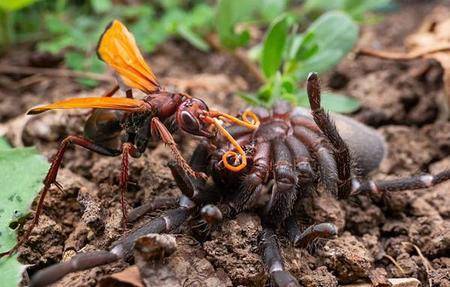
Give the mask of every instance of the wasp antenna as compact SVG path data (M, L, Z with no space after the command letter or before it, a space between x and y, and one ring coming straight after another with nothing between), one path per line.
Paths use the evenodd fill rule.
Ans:
M213 111L209 112L209 116L224 119L232 123L249 128L249 129L254 130L258 128L260 124L259 118L251 111L247 109L243 114L242 116L242 120L239 119L226 113L225 113L218 111Z
M222 157L222 160L226 169L236 172L240 171L245 168L247 164L247 160L246 155L243 149L221 124L218 119L214 118L213 123L217 128L222 135L234 146L237 151L237 153L231 150L224 153ZM235 162L240 160L239 159L239 155L241 163L240 164L236 166L229 162L229 158L235 159Z

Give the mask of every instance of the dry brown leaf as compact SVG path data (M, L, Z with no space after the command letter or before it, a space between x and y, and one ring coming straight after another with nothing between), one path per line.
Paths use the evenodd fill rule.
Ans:
M137 266L134 265L122 271L105 277L101 279L98 286L101 287L144 287L144 283L143 285L140 274Z
M450 32L450 10L443 6L438 6L425 18L420 27L416 32L407 37L404 43L407 52L404 53L400 52L381 51L363 48L359 49L358 54L392 60L402 60L400 61L419 59L433 59L440 63L444 71L443 78L445 92L447 96L448 105L450 106Z

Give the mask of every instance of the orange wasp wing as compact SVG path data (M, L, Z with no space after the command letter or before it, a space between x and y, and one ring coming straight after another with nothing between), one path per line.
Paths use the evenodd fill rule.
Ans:
M107 109L120 110L132 112L136 112L148 110L148 104L141 100L136 99L124 98L117 98L95 97L89 97L87 98L71 98L56 102L51 104L39 106L30 109L27 113L31 115L41 113L49 110L60 109L78 109L76 108L85 109L95 108L102 109Z
M118 73L125 84L130 87L138 89L146 93L151 93L159 90L160 86L157 81L156 77L150 67L148 66L138 48L134 37L120 21L114 20L106 29L99 41L97 51L99 58L106 63Z

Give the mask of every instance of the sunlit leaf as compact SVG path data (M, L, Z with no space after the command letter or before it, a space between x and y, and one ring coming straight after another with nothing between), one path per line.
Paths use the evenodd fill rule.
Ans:
M1 0L0 3L0 10L3 10L8 12L12 12L26 7L29 6L35 2L37 1L35 0Z
M32 148L18 148L14 149L0 150L0 180L1 184L0 191L0 251L5 251L12 247L16 241L16 232L9 227L10 223L18 220L27 214L31 203L39 191L42 185L42 181L49 166L48 162Z
M178 32L181 37L187 41L192 45L198 49L205 52L209 51L209 47L208 43L205 42L202 37L193 32L193 31L185 26L179 26L178 28Z
M12 225L17 226L17 224L11 224L19 221L27 215L32 202L40 190L42 185L42 181L49 166L48 162L32 148L19 148L13 149L9 147L4 139L0 139L0 180L1 184L0 189L0 252L7 251L15 245L17 240L16 230L12 229ZM16 256L0 258L0 275L2 279L2 286L17 286L21 279L21 275L24 268L17 260Z
M110 10L112 6L112 4L110 0L90 0L90 3L93 9L96 13L104 13Z
M258 6L259 10L259 14L261 14L262 18L267 21L271 21L275 19L278 15L282 14L286 9L289 0L261 0L260 4Z
M268 31L265 39L263 45L261 57L261 64L262 70L267 78L273 76L280 67L283 57L285 50L289 27L288 23L288 19L286 15L282 15L273 21Z
M328 70L337 64L352 49L358 38L358 33L359 29L355 22L347 15L341 12L333 11L325 14L320 17L309 27L304 35L313 34L312 45L317 45L318 51L312 56L299 63L299 68L296 73L298 79L304 80L309 72L314 71L319 73Z
M249 19L254 12L256 7L260 4L255 0L248 0L244 1L240 0L220 0L217 5L215 25L222 45L225 47L232 49L237 47L246 45L250 38L249 32L245 30L246 31L236 32L236 24Z
M18 285L22 278L22 272L24 271L25 267L24 265L20 264L17 260L17 255L14 255L10 257L4 257L0 259L0 274L2 285L3 286L18 286Z
M357 111L360 107L360 103L355 99L344 95L333 93L325 92L321 94L322 99L321 103L325 110L340 113L351 113ZM309 102L308 97L305 91L302 91L297 94L297 104L305 107L309 107Z

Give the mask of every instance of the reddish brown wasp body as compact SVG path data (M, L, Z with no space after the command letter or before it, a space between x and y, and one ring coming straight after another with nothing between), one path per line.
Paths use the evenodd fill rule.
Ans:
M177 147L171 133L164 123L171 123L175 122L177 127L189 134L209 138L215 137L217 132L222 133L232 144L238 153L230 150L224 155L223 162L227 169L237 171L243 169L246 165L246 156L240 147L222 126L220 119L232 122L248 129L255 129L258 124L258 119L252 112L246 112L243 121L222 112L210 110L204 101L183 93L163 91L155 76L139 51L133 36L121 22L115 20L107 27L100 40L97 48L98 56L116 72L119 84L102 97L76 98L71 98L50 104L36 107L29 110L28 114L32 115L55 109L94 109L86 122L84 136L69 136L63 140L58 150L52 160L50 169L44 180L44 187L41 194L33 222L22 239L11 251L3 253L3 255L13 252L27 239L38 220L45 196L52 184L62 188L56 180L57 174L62 162L65 152L70 144L77 145L96 153L107 156L122 156L122 167L120 181L122 210L125 224L127 220L126 204L124 199L128 178L128 169L129 157L139 157L146 149L151 138L155 140L160 138L171 150L178 165L188 174L193 177L206 177L203 173L195 172L184 159ZM147 94L143 99L133 99L132 88L140 90ZM113 98L114 93L119 90L119 85L126 91L126 98Z

